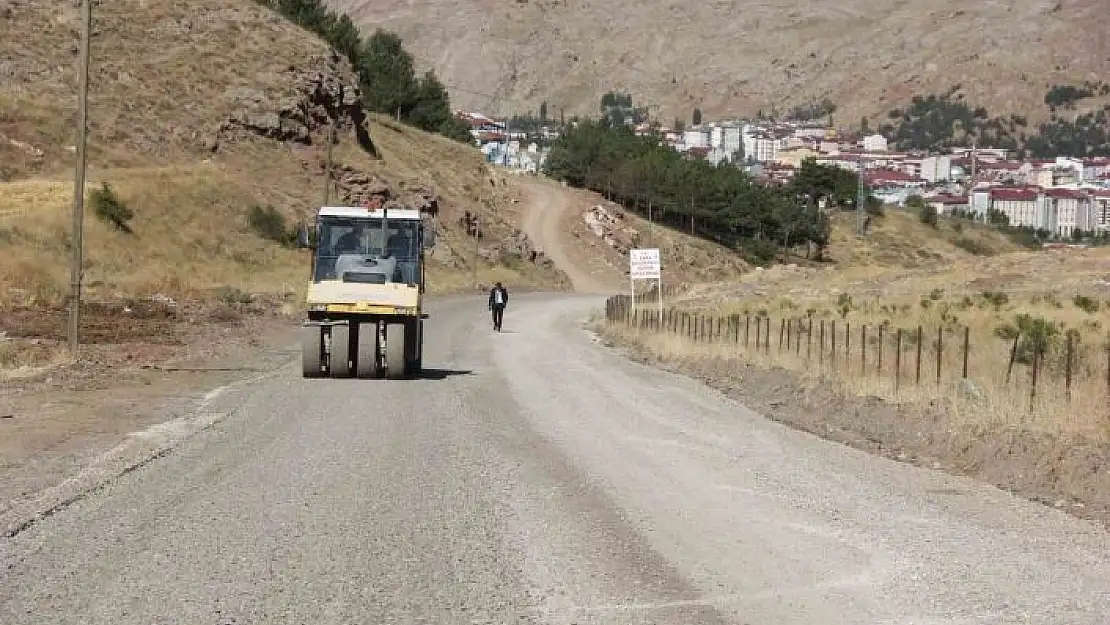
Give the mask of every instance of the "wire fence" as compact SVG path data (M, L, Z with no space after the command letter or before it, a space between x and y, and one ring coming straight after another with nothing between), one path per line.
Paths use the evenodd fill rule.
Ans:
M954 386L964 398L990 404L1003 412L1040 412L1052 417L1059 410L1076 412L1084 407L1102 414L1110 391L1110 345L1081 341L1078 331L1068 331L1058 335L1046 331L1000 335L957 325L896 327L889 322L871 325L844 319L819 319L812 316L773 316L765 313L716 315L669 307L662 309L637 295L635 307L627 294L607 298L606 321L667 343L663 348L677 355L697 354L730 357L848 380L859 390L882 395L925 395L950 394ZM1012 414L1002 414L1003 420L1012 420Z

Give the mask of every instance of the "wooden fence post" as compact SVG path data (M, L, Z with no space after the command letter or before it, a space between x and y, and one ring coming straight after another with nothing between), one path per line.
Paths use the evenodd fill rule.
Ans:
M1038 373L1041 357L1041 345L1034 345L1032 366L1031 369L1031 383L1030 400L1029 409L1031 413L1034 410L1038 379Z
M883 358L885 349L884 336L884 325L880 323L878 330L878 342L877 365L877 375L882 376Z
M902 350L902 329L898 327L896 334L895 372L895 387L896 393L900 388L900 370ZM918 344L920 347L920 340Z
M1016 359L1016 355L1020 337L1020 333L1015 336L1013 342L1010 352L1009 361L1006 376L1006 384L1010 382L1013 369ZM1110 377L1108 377L1108 383L1110 383ZM1109 372L1107 376L1110 376Z
M772 321L769 315L766 318L764 338L764 353L769 355L770 351L770 334Z
M850 372L851 348L850 341L851 337L850 326L850 322L846 321L845 326L844 344L846 367L848 372Z
M813 323L813 318L809 317L808 321L806 334L807 338L807 353L806 358L808 362L811 359L812 351ZM1110 386L1107 387L1110 389Z
M836 323L834 319L830 321L830 366L835 370L837 356L836 343Z
M785 337L786 327L786 319L785 317L781 319L780 326L779 343L778 348L781 353Z
M746 350L750 344L749 338L750 318L750 314L746 313L745 315L744 334L744 346Z
M825 320L822 319L820 322L820 329L818 349L818 364L823 365L824 348L825 328Z
M796 322L795 353L796 357L800 357L800 346L803 327L804 324L802 318L797 318Z
M943 351L943 326L938 326L937 342L936 371L936 384L940 387L942 375Z
M1073 362L1075 343L1075 332L1070 329L1067 333L1065 372L1065 397L1067 401L1071 401L1072 389Z
M920 385L923 339L923 328L920 324L917 329L917 342L916 351L915 374L915 385Z
M861 327L861 344L860 348L861 358L861 374L866 374L866 370L867 332L867 325L863 324Z
M968 377L969 351L970 347L970 330L969 326L965 326L962 360L962 379L967 379Z

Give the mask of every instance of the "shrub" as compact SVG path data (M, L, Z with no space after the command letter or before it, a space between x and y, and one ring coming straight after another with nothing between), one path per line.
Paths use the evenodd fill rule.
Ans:
M750 264L758 266L767 266L771 264L780 250L775 243L765 240L750 239L742 242L740 251L743 259Z
M118 230L128 234L134 234L128 222L134 217L134 213L116 194L107 182L102 182L100 189L94 189L90 195L90 200L96 216Z
M1028 364L1032 362L1034 351L1043 354L1047 354L1057 341L1061 328L1055 323L1040 317L1033 317L1027 314L1020 314L1015 317L1014 323L1001 325L995 329L996 335L1006 340L1013 340L1020 337L1015 360L1023 364Z
M1090 297L1077 294L1073 300L1074 305L1078 308L1090 314L1096 313L1100 309L1100 304L1098 300Z
M287 227L285 218L271 206L264 207L254 204L248 211L248 224L254 232L264 239L272 241L288 247L295 246L298 238L298 231Z
M981 295L985 302L996 309L999 309L1010 301L1006 293L1002 292L983 291Z
M989 256L994 254L994 250L981 241L967 237L959 237L954 241L954 245L972 254L984 256Z

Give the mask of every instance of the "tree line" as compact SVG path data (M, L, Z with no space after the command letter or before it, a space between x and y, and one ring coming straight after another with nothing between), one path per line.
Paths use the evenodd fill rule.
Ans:
M974 142L979 146L1012 150L1018 158L1034 158L1110 156L1110 104L1084 112L1070 111L1065 118L1061 109L1074 109L1076 103L1087 98L1110 95L1110 85L1089 81L1082 86L1056 85L1047 91L1044 100L1050 111L1050 119L1034 128L1029 127L1027 117L1011 114L1008 118L990 115L984 106L973 107L964 101L958 84L942 95L914 96L908 106L888 111L889 122L880 126L879 131L901 149L937 150L944 151L954 147L969 147Z
M773 260L777 254L805 245L807 256L821 261L830 240L831 226L829 215L818 206L853 208L857 191L857 176L852 172L806 160L789 184L762 183L727 162L717 166L680 154L653 136L639 136L623 125L603 120L581 120L566 129L554 143L544 167L547 175L576 187L593 190L658 223L699 236L735 250L751 262L763 265Z
M321 0L255 0L261 4L273 9L294 23L318 35L347 59L358 74L364 107L368 110L397 117L403 122L423 130L466 142L471 140L468 127L453 115L447 89L431 69L420 76L416 73L414 57L404 49L400 37L393 33L379 29L365 38L349 17L329 10Z

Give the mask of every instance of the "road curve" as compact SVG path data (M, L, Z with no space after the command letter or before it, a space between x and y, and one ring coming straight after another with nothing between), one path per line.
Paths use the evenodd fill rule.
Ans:
M561 189L553 182L543 179L534 181L521 176L516 182L528 196L522 227L537 247L549 257L555 266L567 274L574 291L581 294L610 295L621 287L611 285L612 280L598 277L571 260L568 249L576 243L566 233L566 223L569 211L573 210L572 199L565 190Z
M177 447L0 544L0 624L135 624L422 623L666 625L1013 624L1103 625L1110 610L1110 557L1107 531L972 482L873 457L772 423L694 382L633 363L592 340L579 321L601 302L594 296L515 296L500 334L490 331L483 298L432 306L424 379L406 381L302 380L293 361L286 373L219 398L234 414Z

